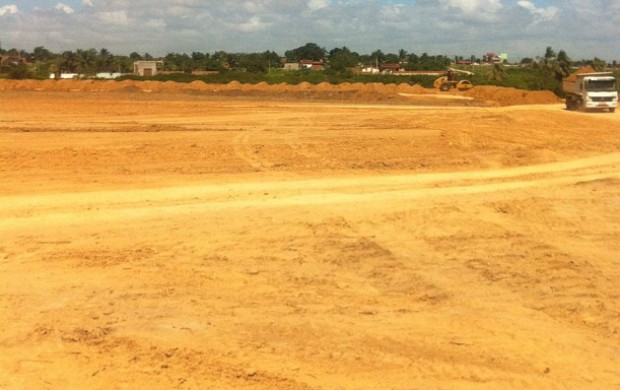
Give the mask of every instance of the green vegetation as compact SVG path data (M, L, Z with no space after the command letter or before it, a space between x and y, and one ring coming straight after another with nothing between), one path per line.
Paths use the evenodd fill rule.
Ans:
M291 50L285 52L285 57L287 61L292 62L296 62L302 60L310 60L319 61L324 59L326 55L326 50L320 47L314 43L307 43L307 44L298 48Z
M519 65L500 64L464 65L454 65L447 56L410 53L403 49L396 53L385 53L378 49L369 54L358 54L345 46L328 51L314 43L308 43L300 47L285 52L285 57L280 57L274 50L260 53L229 53L222 51L211 53L194 52L189 54L170 53L156 60L161 61L160 72L157 76L144 78L131 74L134 61L154 59L148 52L142 55L134 52L127 56L114 55L104 48L99 50L93 49L53 53L43 47L37 47L31 52L16 49L4 50L0 48L3 60L0 70L0 78L22 79L26 78L45 79L52 73L78 73L92 78L99 72L116 72L126 74L121 79L147 79L163 81L189 82L200 80L209 83L226 83L237 80L242 83L295 84L306 82L314 84L325 82L334 84L359 82L398 83L418 84L430 88L437 76L423 75L409 76L399 76L391 74L371 74L358 72L362 67L375 67L385 64L400 64L400 68L410 71L445 71L450 67L471 71L475 75L469 78L475 85L495 85L530 90L550 90L562 97L561 80L575 67L588 65L600 71L619 64L615 61L610 65L597 58L590 60L572 61L562 49L557 53L549 46L542 57L524 58ZM299 70L289 71L283 69L284 62L297 62L303 59L322 61L327 67L322 71ZM620 73L616 67L616 77ZM471 55L472 62L477 59ZM462 56L454 60L463 60Z

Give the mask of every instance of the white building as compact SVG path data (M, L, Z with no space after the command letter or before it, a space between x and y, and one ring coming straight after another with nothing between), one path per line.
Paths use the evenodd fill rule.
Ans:
M154 60L150 61L138 61L134 62L133 67L134 73L140 76L145 76L147 77L156 75L158 70L158 65L163 65L163 61L157 61Z
M115 72L101 72L96 74L96 78L105 79L115 79L121 77L121 73Z

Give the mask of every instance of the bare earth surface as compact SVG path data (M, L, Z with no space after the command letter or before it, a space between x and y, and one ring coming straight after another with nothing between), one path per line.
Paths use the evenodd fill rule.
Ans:
M620 389L620 114L567 112L558 104L494 107L489 102L475 106L467 99L411 98L402 93L396 103L329 101L190 94L186 93L3 91L0 100L0 389L205 389Z

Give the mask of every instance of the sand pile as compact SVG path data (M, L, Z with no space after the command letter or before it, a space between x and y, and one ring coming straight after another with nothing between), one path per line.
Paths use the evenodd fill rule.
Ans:
M296 85L294 89L295 91L299 91L306 92L311 91L314 89L314 85L304 81Z
M270 90L277 93L281 93L289 90L289 84L283 82L276 85L272 85L270 86Z
M597 71L591 67L589 66L584 66L572 73L567 77L564 79L567 81L572 81L572 82L576 81L577 77L578 74L583 73L596 73Z
M227 84L226 84L220 89L225 90L239 90L242 88L242 84L238 81L234 80L236 81L232 81Z
M347 92L356 91L356 89L355 85L358 85L347 82L345 82L337 85L336 84L336 88L338 92Z
M256 84L242 84L237 81L232 81L227 84L207 84L202 81L194 81L188 84L169 81L164 82L127 80L121 81L105 80L101 81L91 80L0 80L0 90L17 90L74 92L81 91L106 92L177 93L213 93L230 92L234 94L244 91L253 92L247 96L259 94L279 94L284 97L300 98L302 96L327 99L346 94L350 98L361 101L380 101L393 100L408 95L422 95L437 94L435 90L407 84L355 83L330 84L325 82L315 85L305 82L295 85L291 85L284 83L273 85L263 82ZM477 86L463 94L486 104L503 106L527 104L547 104L558 103L559 99L551 91L530 91L492 86ZM434 98L433 103L438 103Z
M161 82L155 81L144 81L146 82L137 83L133 84L137 87L143 92L148 92L146 93L153 92L158 92L162 91L160 86Z
M464 93L464 95L479 100L493 102L501 106L519 105L528 104L549 104L558 103L559 99L555 94L550 91L530 91L511 88L492 86L477 86Z
M186 85L183 89L193 91L208 91L211 89L208 84L207 84L202 81L198 80L190 83ZM167 92L175 92L175 89L173 85L170 85L165 88L167 88ZM178 82L177 84L177 89L178 87Z
M395 84L370 83L366 83L368 84L363 84L365 87L365 92L367 93L382 94L382 95L389 94L393 94L397 93L397 88Z
M438 92L433 89L428 89L423 87L418 84L411 85L407 83L403 83L396 85L390 89L391 93L401 94L408 95L421 95L434 94Z
M319 92L333 92L337 90L337 86L331 84L326 82L322 82L314 87L315 90Z
M162 92L169 93L173 93L179 91L179 83L178 83L171 81L164 81L166 82L161 82L159 85L159 91ZM197 85L194 86L197 88L201 88L201 86Z
M106 80L104 81L100 81L97 86L97 90L103 92L109 92L117 90L119 87L119 83L115 81L110 80ZM53 80L49 80L51 84L52 83L56 83L57 82Z
M371 85L374 83L367 83L369 84L357 82L352 84L353 91L364 94L367 93L373 93L375 88Z
M271 92L272 90L272 86L268 84L268 83L264 81L254 85L252 89L259 92Z

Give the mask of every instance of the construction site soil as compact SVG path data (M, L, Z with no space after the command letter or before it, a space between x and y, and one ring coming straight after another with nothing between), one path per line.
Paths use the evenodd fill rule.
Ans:
M271 85L264 82L256 84L242 84L236 81L225 84L207 84L201 81L186 83L126 80L122 81L72 80L50 80L41 81L37 80L0 80L0 91L30 91L47 92L51 91L74 92L118 92L122 93L135 92L163 94L198 94L202 96L221 97L261 98L263 100L285 100L289 99L318 100L348 102L352 101L361 102L404 103L420 105L469 105L480 106L558 103L559 99L551 91L529 91L491 86L479 86L465 92L442 93L416 85L403 84L361 83L344 83L336 85L327 83L315 85L305 82L295 85L283 84ZM437 99L443 100L438 103Z
M76 81L5 81L0 81L0 320L0 388L5 389L204 389L620 389L620 315L620 113L567 112L552 94L478 86L469 92L441 94L415 86L351 85L226 85Z

